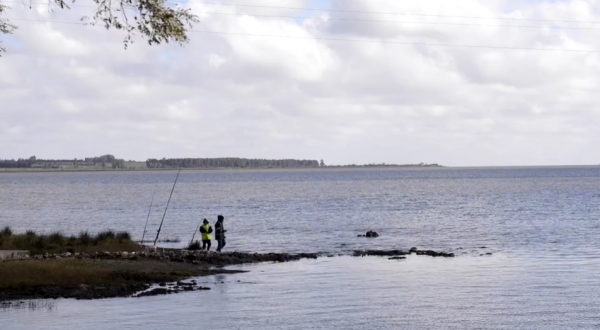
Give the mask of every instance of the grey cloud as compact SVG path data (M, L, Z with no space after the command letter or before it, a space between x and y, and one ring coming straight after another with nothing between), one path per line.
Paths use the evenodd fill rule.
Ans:
M124 158L221 156L323 158L329 163L394 162L398 163L435 162L451 165L491 165L599 163L595 146L600 142L596 127L600 124L598 88L599 58L597 54L583 54L455 48L333 41L254 37L193 33L191 43L183 47L172 45L149 47L140 42L123 51L122 34L88 27L31 22L22 24L16 36L21 42L0 60L0 158L37 156L73 158L110 152ZM354 36L379 40L389 38L410 42L433 41L452 44L513 45L520 47L592 47L595 34L564 31L505 29L479 29L475 27L419 26L409 29L387 24L336 22L312 24L296 23L288 19L244 17L206 14L195 29L262 34L347 38ZM415 3L359 0L350 5L339 1L333 4L335 8L453 14L469 9L468 15L501 16L520 8L522 16L598 20L598 10L575 1L521 5L513 1L455 1L452 8L443 0L433 0ZM84 13L83 7L47 18L35 12L16 7L11 16L74 21ZM223 11L268 14L265 10L230 7L212 11ZM281 9L272 15L297 15L306 13ZM308 2L295 0L294 7L308 6Z

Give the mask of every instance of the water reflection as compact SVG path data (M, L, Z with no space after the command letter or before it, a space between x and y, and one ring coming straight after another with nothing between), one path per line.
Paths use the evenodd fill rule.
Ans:
M198 280L211 287L211 291L186 293L137 299L114 299L90 301L58 300L59 307L48 313L12 310L0 313L0 321L3 330L24 329L79 329L93 325L93 329L187 329L200 327L210 329L440 329L591 329L600 325L598 314L600 303L596 298L600 292L600 280L595 276L600 270L597 260L574 255L560 260L546 256L539 258L526 258L505 254L497 254L491 257L466 256L448 259L411 256L407 260L397 261L371 257L362 258L340 257L280 264L267 264L243 266L249 273L212 276ZM108 314L112 322L105 323Z
M22 301L14 301L0 302L0 311L18 310L22 310L26 309L30 311L51 311L55 310L56 306L55 302L51 300L24 300L26 301L20 300Z

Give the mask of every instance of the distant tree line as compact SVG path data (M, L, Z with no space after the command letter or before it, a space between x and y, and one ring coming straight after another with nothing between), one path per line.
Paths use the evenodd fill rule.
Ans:
M145 163L148 168L153 169L176 168L286 168L310 168L325 167L329 168L350 167L442 167L441 165L420 163L418 164L406 164L402 165L396 164L374 163L362 165L351 164L349 165L325 165L323 160L270 159L258 159L236 158L226 157L228 158L176 158L148 159ZM83 159L38 159L34 156L28 158L10 159L0 159L0 168L66 168L82 169L86 168L123 169L127 167L123 159L118 159L112 155L108 154L97 157L87 157Z
M36 163L36 159L34 155L28 159L19 158L18 160L10 159L0 159L0 168L28 168L32 167L32 165Z
M184 158L170 159L165 158L161 159L148 159L146 162L148 168L235 168L310 168L319 167L320 163L316 160L306 160L284 159L279 160L263 159L229 158Z
M35 155L27 159L21 158L16 160L12 159L0 159L0 168L31 168L35 167L42 168L51 168L67 164L72 165L74 169L83 166L100 166L108 168L122 168L125 160L117 159L112 155L109 154L98 157L87 157L84 159L37 159Z
M99 163L112 164L117 161L116 157L110 154L109 154L98 157L87 157L85 158L85 162L92 163Z

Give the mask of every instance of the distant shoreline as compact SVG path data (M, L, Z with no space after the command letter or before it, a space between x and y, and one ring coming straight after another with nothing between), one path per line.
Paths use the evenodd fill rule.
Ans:
M515 166L440 166L397 165L399 166L327 166L323 167L274 168L231 168L227 167L217 168L181 168L182 171L238 171L242 172L247 171L308 171L331 170L368 170L372 169L383 170L403 169L410 170L458 170L479 169L483 170L488 169L538 169L543 168L552 169L581 168L579 169L590 168L600 168L600 165L537 165ZM39 169L17 168L0 168L0 173L55 173L78 172L150 172L173 171L180 170L177 168L155 168L133 169Z
M311 167L273 167L269 168L263 167L248 167L244 168L236 167L182 167L181 171L225 171L229 170L234 171L250 171L254 170L265 171L292 170L313 170L336 169L369 169L402 168L417 168L421 169L426 168L445 168L440 165L431 166L431 165L424 166L414 165L384 165L382 166L333 166ZM176 171L180 168L143 168L101 169L95 168L91 169L79 168L60 169L44 168L0 168L0 172L83 172L133 172L156 171Z

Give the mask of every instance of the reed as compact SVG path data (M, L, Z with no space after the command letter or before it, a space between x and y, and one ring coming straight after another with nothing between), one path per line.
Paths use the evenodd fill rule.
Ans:
M39 235L32 231L29 231L24 234L12 234L9 236L3 234L0 240L0 249L9 250L28 250L32 254L76 252L83 253L105 252L103 251L114 252L128 251L127 252L141 251L142 247L131 239L131 235L126 232L103 231L94 236L90 235L87 231L79 233L79 236L65 236L60 231L53 232L48 235Z

